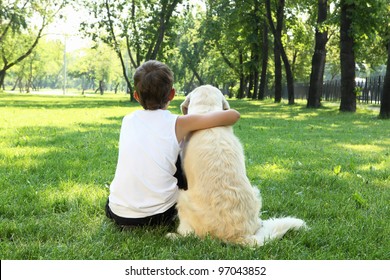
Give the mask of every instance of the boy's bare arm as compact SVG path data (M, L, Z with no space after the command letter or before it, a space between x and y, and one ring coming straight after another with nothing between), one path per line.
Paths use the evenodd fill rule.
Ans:
M204 114L194 114L179 116L176 123L176 135L179 142L189 133L193 131L198 130L210 128L220 126L227 126L235 124L239 120L240 116L239 112L233 109L228 110L211 112Z

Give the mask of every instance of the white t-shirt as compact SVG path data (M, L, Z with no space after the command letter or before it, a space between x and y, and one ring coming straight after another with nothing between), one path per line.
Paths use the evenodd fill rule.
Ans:
M176 163L180 150L180 146L177 140L175 129L176 121L178 116L172 114L167 110L140 110L128 115L124 117L121 129L119 143L119 151L117 167L114 178L110 186L109 206L113 213L121 217L130 218L141 218L162 213L170 208L176 203L178 191L177 184L177 179L173 176L176 171Z

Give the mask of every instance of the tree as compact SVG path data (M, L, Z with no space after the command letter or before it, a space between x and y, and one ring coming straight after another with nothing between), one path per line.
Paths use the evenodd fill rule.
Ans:
M92 48L87 48L79 50L73 54L74 58L70 61L68 69L69 76L75 78L79 79L80 83L78 86L81 87L83 94L86 89L91 89L101 94L104 94L106 90L112 90L117 91L119 86L124 82L123 76L121 70L121 66L116 54L110 47L105 44L101 43L102 44L96 45Z
M268 23L270 25L274 40L274 47L273 51L274 55L274 71L275 75L274 80L275 94L274 98L276 103L281 102L282 96L282 74L281 53L280 44L278 44L277 39L281 40L283 24L283 7L280 5L278 5L276 16L276 28L273 22L271 12L271 6L270 1L266 1L266 7ZM284 1L283 4L284 6Z
M274 49L275 47L274 55L275 65L277 65L275 68L275 83L277 87L281 86L281 76L280 57L282 58L285 67L287 83L288 99L288 103L291 105L295 103L294 96L294 79L289 60L286 53L285 49L282 43L282 33L284 14L285 0L278 0L277 2L276 23L277 21L276 27L272 18L271 5L270 0L266 0L266 9L269 26L272 33L274 37ZM280 102L279 88L275 90L275 102Z
M341 0L340 33L340 54L341 76L341 96L340 111L351 112L356 112L356 96L355 85L356 87L355 79L356 75L355 64L355 53L354 49L355 45L352 28L352 19L355 6L353 2L345 0Z
M259 70L260 64L260 57L261 51L260 46L262 37L261 23L264 21L261 15L260 4L260 0L253 0L253 7L249 14L249 20L251 25L253 25L252 32L248 36L248 40L251 44L251 61L249 65L250 69L249 78L249 83L247 96L248 98L257 99L259 92L259 78L260 74ZM262 50L266 53L267 51ZM253 88L253 93L251 92Z
M372 60L372 54L378 52L378 49L381 49L381 44L378 44L378 38L385 36L381 31L384 26L388 26L389 4L388 0L340 0L340 52L341 74L341 98L340 111L356 112L356 96L355 81L356 71L355 67L357 58L363 61L369 58L374 66L377 61Z
M314 29L315 25L312 21L312 17L310 16L313 11L311 7L301 3L286 8L286 22L285 27L286 31L282 39L288 56L291 62L291 68L295 82L301 82L306 83L310 75L311 65L311 56L313 52L314 41L315 33Z
M190 80L182 85L185 92L192 90L192 85L195 84L201 85L205 84L207 78L202 75L203 70L205 70L201 63L207 55L207 48L204 36L200 36L204 33L204 15L200 12L199 7L191 5L187 5L184 11L183 16L179 18L180 23L177 29L178 34L176 43L179 53L182 59L178 65L174 63L179 70L177 74L175 74L176 77L180 75L185 79L187 73L191 76ZM193 80L197 79L197 83ZM192 12L193 9L197 12Z
M262 56L261 60L262 62L261 73L259 90L258 99L262 101L265 97L265 92L267 80L268 58L269 47L268 34L268 27L266 19L263 20L262 41Z
M239 84L236 96L240 98L246 97L251 98L264 98L268 57L268 31L264 7L261 0L209 0L207 3L207 15L206 19L207 31L206 36L212 48L218 52L224 63L234 74ZM229 83L234 84L234 82Z
M310 78L310 83L308 97L307 108L319 108L321 105L322 90L323 84L325 66L326 56L326 46L328 39L328 35L327 28L323 25L327 18L328 11L329 7L327 0L318 0L318 14L316 30L315 37L315 48L314 53L312 59L312 68Z
M388 1L383 9L381 9L382 13L382 24L380 24L381 29L381 33L384 44L381 44L386 46L387 54L387 65L386 72L383 89L379 117L383 119L390 119L390 23L388 19L390 12L390 4Z
M387 45L388 58L387 59L387 67L383 90L381 102L380 112L379 117L383 119L390 119L390 39Z
M39 40L43 35L43 31L46 27L66 4L65 0L61 1L51 0L14 0L16 1L6 3L0 2L0 54L2 60L0 66L0 88L4 86L4 81L7 71L22 61L30 55L38 44ZM31 39L26 42L25 39L25 34L30 34ZM15 41L18 41L19 47L15 49Z
M64 45L60 40L54 41L47 41L42 38L37 46L28 57L10 69L7 76L6 84L13 84L12 91L19 87L21 91L23 88L26 92L30 92L31 89L36 90L43 88L55 88L59 85L63 64L63 51Z
M235 74L239 83L237 98L243 98L245 90L245 65L250 59L248 55L249 51L248 45L245 40L248 30L250 30L246 25L247 14L246 12L249 8L248 1L238 1L222 0L218 1L212 0L207 1L206 22L206 34L209 44L218 51L219 55L223 60L226 66L228 66Z
M94 22L84 22L81 29L96 42L102 41L112 47L115 51L120 60L122 68L123 75L126 81L128 89L132 99L133 88L129 77L131 72L130 68L137 68L142 62L163 57L162 51L167 43L165 39L166 35L173 26L172 21L173 14L177 6L182 0L157 0L143 1L133 0L129 1L125 0L99 0L95 1L84 1L84 3L89 9L96 19Z

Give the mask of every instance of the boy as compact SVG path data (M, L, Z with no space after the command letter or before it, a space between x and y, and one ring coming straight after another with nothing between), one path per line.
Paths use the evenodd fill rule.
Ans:
M232 125L237 122L240 116L238 112L234 110L219 111L200 115L189 115L179 116L171 114L167 109L168 105L175 95L175 91L173 87L173 72L164 64L157 61L148 61L137 69L134 76L135 91L134 96L144 109L135 112L124 117L120 133L118 162L114 178L110 186L110 193L106 208L106 215L121 226L171 225L177 213L175 208L178 191L178 180L174 176L177 172L176 163L180 150L180 142L192 131L209 128L217 126Z

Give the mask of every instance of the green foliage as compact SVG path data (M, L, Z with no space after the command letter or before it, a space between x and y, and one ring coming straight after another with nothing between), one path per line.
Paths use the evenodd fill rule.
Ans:
M4 80L7 71L16 65L20 64L21 62L32 54L40 39L43 35L43 31L48 24L53 21L54 18L64 6L68 0L33 0L31 1L16 1L4 3L0 1L0 58L0 87L4 87Z
M142 107L134 103L129 103L126 96L107 95L103 97L16 95L1 94L0 99L0 202L0 259L7 259L255 259L389 259L390 246L388 217L390 197L390 142L386 132L390 130L390 123L376 118L377 113L362 106L355 114L339 114L338 107L327 103L319 110L308 110L303 103L292 106L265 101L229 100L231 107L241 111L241 119L233 128L242 142L246 157L247 173L251 182L261 190L263 198L262 218L290 215L305 219L311 230L288 233L282 240L269 243L257 250L223 243L209 238L202 240L192 237L172 241L165 238L166 228L121 231L104 216L104 206L109 192L107 187L113 178L117 160L119 132L123 116ZM170 105L171 110L178 114L183 97L178 97Z
M173 13L181 0L174 0L160 1L156 0L148 1L99 1L83 1L83 4L91 11L94 18L86 21L82 23L81 27L84 33L96 42L104 42L113 48L117 53L121 53L123 48L130 57L131 65L135 68L145 61L151 59L161 58L162 52L169 40L162 40L172 27ZM170 33L172 37L174 33Z
M85 20L81 27L82 31L99 45L103 42L111 47L122 60L120 66L117 58L113 56L114 65L105 66L116 69L109 73L103 73L101 68L95 71L88 70L88 76L81 64L81 70L72 69L71 77L82 77L84 81L77 84L92 84L92 78L100 80L97 76L103 76L114 84L125 84L131 90L131 78L134 71L143 61L150 59L158 59L171 65L177 75L176 80L184 92L188 92L196 86L203 83L211 83L235 94L240 86L241 93L251 96L252 83L259 83L257 76L261 66L261 56L264 52L262 45L265 13L264 1L256 0L204 0L200 2L187 0L148 0L91 1L83 0L78 2L88 10L92 17ZM45 80L52 85L62 86L60 75L55 75L50 71L56 69L58 74L58 61L49 69L39 64L47 58L38 51L29 53L30 61L18 61L32 45L42 24L47 25L42 19L53 19L60 6L68 1L44 0L3 2L0 3L0 33L1 51L0 68L9 67L5 64L15 63L18 69L13 69L8 86L13 86L18 77L32 75L26 70L30 62L34 60L33 73L35 80ZM390 35L388 18L390 11L388 0L363 0L355 1L345 0L354 4L352 32L356 42L355 51L358 65L362 70L362 75L371 74L373 68L383 65L385 61L385 45ZM306 83L309 79L317 12L316 1L309 0L301 1L285 1L283 35L283 43L296 81ZM326 79L330 79L340 74L339 57L339 6L342 1L332 1L328 20L319 29L328 29L330 38L327 47ZM272 94L273 70L272 40L269 32L269 64L267 72L267 81L270 94ZM60 45L57 49L45 45L45 50L48 54L60 51ZM86 61L76 54L68 59ZM122 81L117 77L118 69L122 72ZM0 71L0 85L3 77ZM272 7L276 1L271 1ZM21 7L22 2L27 5Z
M10 25L9 26L13 32L18 32L23 29L27 29L26 14L26 10L21 8L18 4L17 2L7 2L5 3L1 2L0 7L1 7L0 12L0 23L1 21L0 30L2 35L1 39L3 39L3 35L6 30L8 24Z
M15 90L24 90L29 91L31 88L35 90L42 88L52 88L61 87L62 83L62 77L63 57L64 44L60 41L50 41L43 39L39 43L29 56L9 70L8 74L8 78L5 82L5 86L11 87L11 88L15 87Z
M68 71L69 76L81 79L81 84L77 87L81 89L96 89L98 81L104 81L105 89L114 88L116 84L121 84L123 89L125 88L123 84L122 73L120 64L116 54L110 47L105 44L97 44L92 48L88 48L79 50L74 58L69 62Z
M368 204L366 199L364 199L360 193L356 192L353 194L353 198L356 202L358 207L364 208L368 208Z
M286 22L286 33L283 39L289 56L291 59L291 65L294 75L294 80L301 82L307 82L310 76L311 66L311 57L313 53L314 45L314 29L307 17L307 13L310 11L302 11L298 14L298 10L293 9L296 13L292 12L291 14L287 15Z
M341 172L341 165L338 165L334 167L333 170L333 171L335 175L339 175Z
M365 64L369 67L373 67L384 64L386 55L385 48L389 31L389 23L388 19L390 14L390 4L388 0L341 0L340 3L350 4L352 8L350 16L352 19L352 28L351 32L355 42L355 51L357 56L357 60L361 65Z

